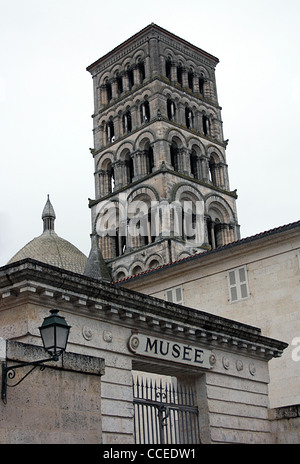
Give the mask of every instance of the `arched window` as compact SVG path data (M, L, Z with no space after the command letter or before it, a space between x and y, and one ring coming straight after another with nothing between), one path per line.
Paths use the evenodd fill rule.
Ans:
M173 167L175 171L179 171L179 158L178 160L179 152L178 147L176 143L177 142L172 142L171 146L170 147L170 152L171 164Z
M117 88L118 96L120 96L123 92L123 81L122 76L118 75L117 75L116 79L117 83Z
M189 71L188 74L188 86L193 92L194 88L194 76L193 71Z
M208 241L212 249L214 249L218 247L223 246L222 234L222 230L223 226L219 219L217 217L214 221L209 217L207 220Z
M197 163L198 157L196 152L193 148L190 155L190 156L191 174L195 177L193 178L198 179L198 168Z
M182 86L183 82L183 72L182 67L180 64L177 68L177 79L178 83Z
M204 95L204 84L205 80L203 75L202 74L199 78L199 90L200 94Z
M141 105L140 110L141 120L141 124L145 123L150 121L150 106L148 100L145 100Z
M210 181L214 184L212 185L217 185L216 178L216 164L214 158L211 156L209 160L209 169Z
M172 121L174 121L176 116L176 110L175 103L170 99L168 99L167 102L167 107L168 119Z
M145 69L144 62L140 61L139 60L138 66L140 81L141 84L144 80L145 78Z
M125 252L126 250L126 236L122 235L120 232L119 227L116 231L116 234L114 238L115 246L115 253L116 257L122 256Z
M107 143L110 143L114 141L115 135L114 128L114 124L112 120L109 120L106 125L106 135Z
M134 175L134 168L133 159L129 153L126 155L125 162L127 177L127 184L132 183Z
M132 131L132 123L131 114L130 110L127 110L125 114L123 115L122 120L123 128L123 132L124 134L129 133Z
M210 136L211 131L210 128L210 122L209 118L205 115L204 114L202 118L203 124L203 131L204 135L209 136Z
M134 78L133 71L132 69L128 69L127 71L128 83L129 90L131 90L134 84Z
M190 108L186 107L185 112L186 127L190 129L192 129L194 125L194 116L192 110Z
M182 210L181 208L182 224L182 229L181 231L183 240L195 240L197 235L196 230L196 207L194 201L187 197L181 199Z
M170 81L171 79L171 60L169 57L166 61L165 66L166 72L166 76Z
M106 86L107 100L108 104L111 101L112 97L112 87L110 82L106 82Z
M152 173L154 166L154 159L153 148L149 145L151 144L147 144L146 148L145 149L146 155L147 173L148 174Z
M101 188L102 193L105 195L113 192L115 185L115 181L114 168L113 168L111 160L106 160L103 164L103 166L100 175L100 182L102 183Z

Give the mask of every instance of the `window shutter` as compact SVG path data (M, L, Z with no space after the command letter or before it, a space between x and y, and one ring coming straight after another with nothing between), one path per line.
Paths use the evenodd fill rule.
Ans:
M228 272L228 280L230 297L230 301L233 302L241 300L249 297L249 292L246 267L244 266Z
M182 287L176 287L172 289L166 291L166 299L167 301L179 304L183 304L183 292Z
M166 297L167 301L172 302L173 302L173 294L172 290L168 290L166 293Z

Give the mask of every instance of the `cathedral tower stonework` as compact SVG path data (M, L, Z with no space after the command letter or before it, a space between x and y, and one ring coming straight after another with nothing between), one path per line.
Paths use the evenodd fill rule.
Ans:
M156 25L151 24L88 67L93 78L94 90L94 147L91 151L94 158L95 168L95 199L90 201L93 243L97 243L115 281L209 249L218 247L239 239L239 230L236 208L236 191L230 191L226 157L226 142L223 137L221 109L218 103L215 76L215 68L218 63L217 58Z

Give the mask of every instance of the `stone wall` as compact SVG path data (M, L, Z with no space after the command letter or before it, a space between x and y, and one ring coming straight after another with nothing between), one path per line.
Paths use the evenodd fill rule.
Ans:
M184 305L261 328L263 335L284 341L289 345L280 360L276 359L271 360L269 365L271 381L269 388L270 407L274 408L300 403L299 381L300 373L300 361L292 355L295 348L294 342L300 335L300 289L299 285L300 271L299 251L300 247L299 232L299 223L295 223L264 234L257 238L249 238L215 251L196 255L193 260L187 260L135 279L122 282L122 286L159 298L167 299L167 291L181 286ZM244 265L248 278L249 292L248 297L231 302L230 297L228 272Z
M281 408L277 408L270 411L270 419L272 422L272 431L274 439L274 443L279 444L300 444L300 405L294 405L290 406Z
M0 336L8 340L6 348L0 342L0 360L15 364L21 361L39 360L46 356L41 346L38 328L49 309L57 306L71 327L67 350L62 360L41 372L38 368L16 388L9 388L7 392L7 404L0 403L0 443L79 443L134 444L134 421L132 375L134 371L172 376L185 384L191 376L197 393L200 422L200 434L203 443L271 443L272 438L268 413L268 362L281 355L287 344L263 337L259 329L197 310L159 300L104 282L77 275L28 260L20 264L7 266L0 271L0 295L2 290L0 317ZM141 341L150 338L151 348L138 351L129 343L134 335ZM165 345L177 344L177 356L167 356L169 349L161 349L161 342ZM189 354L194 349L203 353L203 358L192 359ZM178 359L178 346L184 354Z
M99 358L71 353L65 353L63 359L56 363L52 362L42 372L38 366L22 383L14 388L7 387L7 393L6 404L0 401L0 444L94 444L102 442L101 397L101 376L104 372L103 361ZM7 341L6 353L8 366L17 364L45 359L45 351L41 348L17 342ZM30 366L16 370L16 378L8 380L8 384L14 384L30 370Z

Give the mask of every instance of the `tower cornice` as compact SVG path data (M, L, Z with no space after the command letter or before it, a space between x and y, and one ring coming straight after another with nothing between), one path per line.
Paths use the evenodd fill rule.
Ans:
M152 23L125 41L103 56L87 67L86 70L93 75L97 74L99 67L103 64L113 56L120 53L124 48L127 48L134 43L143 38L145 42L149 40L151 33L153 38L158 38L160 41L164 38L172 39L172 43L174 47L174 42L181 45L185 47L186 51L190 50L197 53L197 55L202 57L210 61L211 65L215 67L219 62L218 58L199 48L185 40L161 27L153 23Z

